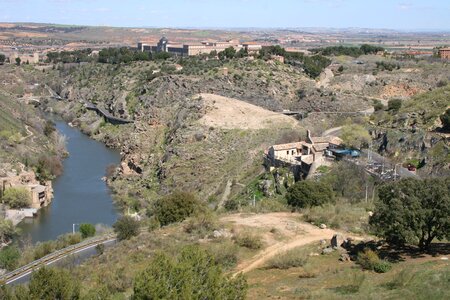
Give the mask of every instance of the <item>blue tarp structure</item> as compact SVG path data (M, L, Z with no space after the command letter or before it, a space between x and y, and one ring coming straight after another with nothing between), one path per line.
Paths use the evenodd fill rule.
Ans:
M335 155L340 156L350 156L354 158L356 157L360 157L361 153L359 150L349 149L334 149L332 150L331 150Z

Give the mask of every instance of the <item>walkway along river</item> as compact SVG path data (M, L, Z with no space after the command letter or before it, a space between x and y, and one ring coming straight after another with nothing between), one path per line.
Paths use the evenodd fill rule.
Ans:
M114 206L109 188L101 179L105 174L107 166L111 164L117 164L121 161L119 152L106 147L101 143L91 139L76 128L72 128L62 121L56 121L56 127L59 132L67 137L67 149L70 155L63 162L64 167L63 174L54 180L53 184L54 192L53 202L47 207L40 210L38 216L33 219L26 219L18 226L21 228L23 237L31 236L32 243L55 239L60 235L71 232L74 224L88 223L112 225L117 218L118 212Z

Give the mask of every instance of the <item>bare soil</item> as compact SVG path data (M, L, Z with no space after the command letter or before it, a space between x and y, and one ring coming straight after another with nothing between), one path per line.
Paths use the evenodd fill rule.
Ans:
M291 117L286 116L280 113L270 111L254 105L236 99L210 94L200 94L206 106L207 112L199 121L203 125L220 128L229 129L262 129L275 127L294 127L298 126L298 121Z

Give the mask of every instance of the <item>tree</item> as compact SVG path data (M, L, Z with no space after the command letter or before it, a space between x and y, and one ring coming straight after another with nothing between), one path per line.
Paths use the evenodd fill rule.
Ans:
M200 210L201 204L194 195L190 193L177 191L165 197L158 199L155 204L153 208L152 214L156 216L162 226L177 222L180 222L192 215Z
M234 47L230 46L223 51L219 53L219 58L222 60L226 59L230 59L234 58L236 54L236 49L235 51Z
M16 229L11 220L1 219L0 220L0 243L7 243L11 241L12 239L17 233Z
M48 119L45 123L44 130L44 134L48 137L52 135L56 130L55 125L55 123L49 120Z
M303 208L323 205L324 204L333 201L334 195L330 185L323 182L319 182L307 180L297 182L289 188L286 196L288 204L296 208Z
M139 222L133 218L129 216L122 216L113 226L114 230L116 233L119 240L124 240L129 239L134 236L137 236L139 233Z
M21 62L21 60L18 56L15 60L17 66L20 66Z
M448 131L450 131L450 108L448 108L444 114L440 116L440 119L443 125L443 130Z
M82 224L81 224L79 229L82 237L84 239L88 237L91 237L95 235L96 231L95 226L91 224L84 223Z
M369 143L371 137L369 133L363 126L356 124L350 124L342 127L340 136L346 146L354 148L359 149L364 145Z
M0 66L2 63L3 65L6 59L6 56L4 54L0 54Z
M393 99L388 101L388 110L397 111L401 108L402 104L402 100L398 99Z
M384 238L389 242L394 244L401 245L408 243L417 245L423 250L428 249L431 243L435 238L440 239L450 239L450 179L432 179L422 180L410 178L393 183L388 183L379 188L379 199L370 222L376 233Z
M2 199L5 204L9 205L9 207L14 209L17 208L22 208L29 207L31 204L31 197L30 193L26 188L22 187L13 187L6 189L6 191L5 191Z
M225 275L220 266L215 263L215 259L212 255L196 246L187 246L181 250L181 252L177 257L173 258L162 252L156 254L148 267L143 272L136 276L134 284L134 299L138 300L143 299L244 299L247 288L247 282L243 276L239 275L234 278Z
M8 246L0 250L0 268L10 270L14 270L17 265L20 255L19 249L15 246Z
M33 272L31 278L29 285L29 293L30 299L50 300L59 299L64 300L62 299L74 300L80 298L80 283L70 275L69 271L61 269L43 267L38 270Z

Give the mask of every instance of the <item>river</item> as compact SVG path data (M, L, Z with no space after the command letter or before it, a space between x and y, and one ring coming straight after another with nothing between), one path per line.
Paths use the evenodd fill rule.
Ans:
M118 217L118 211L113 204L111 193L105 182L101 180L105 173L107 166L111 164L117 164L121 161L119 152L106 147L101 143L91 139L75 128L68 126L65 122L55 121L57 130L67 137L67 149L70 156L63 161L64 168L63 173L53 181L54 199L49 206L40 210L37 217L33 219L26 219L19 225L23 237L31 237L33 243L43 241L55 239L60 235L71 232L74 224L86 223L112 225Z

